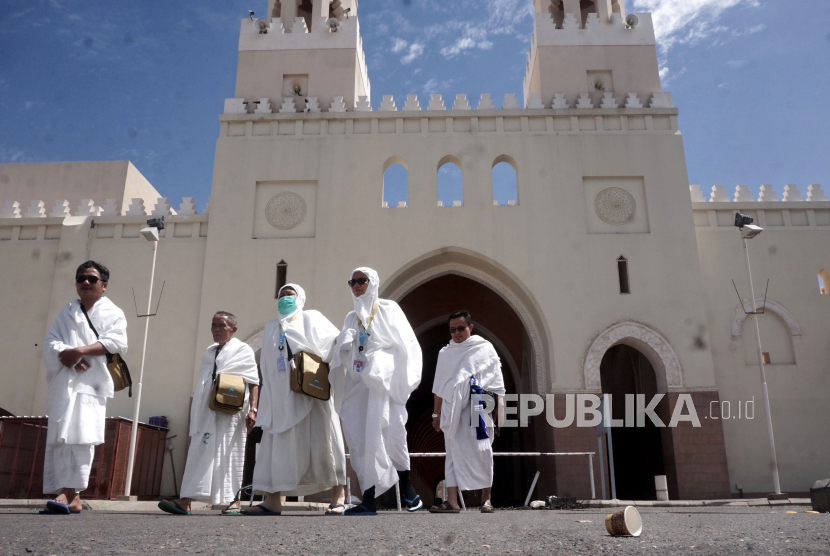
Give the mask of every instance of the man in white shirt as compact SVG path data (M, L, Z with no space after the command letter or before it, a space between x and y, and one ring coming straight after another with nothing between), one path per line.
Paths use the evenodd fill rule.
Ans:
M480 336L471 335L474 327L469 311L459 311L449 316L449 328L452 339L439 353L433 387L434 399L433 427L444 435L446 449L445 468L445 478L447 489L446 501L428 510L433 513L456 513L460 511L458 503L458 490L482 490L481 513L492 513L491 490L493 479L493 456L492 445L495 430L489 416L481 411L484 396L494 397L493 406L503 407L504 384L499 357L492 344Z
M80 513L82 506L79 493L87 488L96 445L104 444L106 400L114 396L114 384L107 367L107 354L124 355L127 351L127 323L124 314L114 303L104 296L110 275L109 269L94 261L86 261L76 270L76 289L79 299L69 302L58 315L46 336L43 354L47 377L46 411L49 417L48 421L43 482L44 493L60 493L47 503L47 511L61 514Z

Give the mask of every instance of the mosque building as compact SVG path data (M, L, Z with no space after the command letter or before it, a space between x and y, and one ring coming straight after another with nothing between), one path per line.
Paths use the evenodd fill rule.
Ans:
M423 382L407 404L410 452L442 452L444 439L431 429L432 381L439 349L448 342L447 317L459 308L471 311L478 333L494 343L501 358L508 393L541 395L557 419L564 419L570 395L611 393L614 418L626 418L622 400L633 394L664 394L655 411L666 424L681 403L695 410L701 423L612 429L617 498L654 500L656 475L666 475L671 499L718 498L773 491L755 320L759 319L782 490L801 493L827 475L830 375L830 204L820 186L763 187L757 200L740 184L733 194L717 184L705 193L688 182L684 145L671 95L661 89L651 15L627 13L623 0L533 0L535 21L521 97L409 96L400 107L391 96L372 97L362 41L357 0L268 0L267 18L240 21L236 90L220 114L209 209L198 215L191 197L173 205L128 162L0 164L0 244L4 359L0 407L8 415L42 415L46 388L41 342L56 315L74 295L74 268L89 258L105 264L113 273L107 294L129 316L130 365L137 373L144 325L134 309L133 288L143 313L153 248L138 232L153 215L165 215L154 281L165 288L158 313L150 323L140 419L168 416L178 484L184 467L190 399L203 351L211 343L210 318L220 309L237 315L240 338L259 352L265 325L277 315L276 291L288 280L306 288L307 304L340 326L353 303L346 283L353 268L369 265L380 273L380 296L399 302L418 336L424 355ZM522 502L538 470L537 495L591 497L590 471L584 456L497 458L493 503L510 506ZM597 427L550 427L543 412L523 427L504 429L493 448L503 452L597 452ZM765 231L748 242L760 315L752 315L741 232L733 225L736 211L747 214ZM422 495L432 490L444 469L442 459L413 459L413 483ZM460 178L454 203L439 201L440 176L448 164ZM607 450L592 460L596 494L609 480ZM131 416L134 399L121 392L108 402L107 415ZM392 199L383 182L395 171L406 188L404 200ZM162 493L173 493L173 468L165 457ZM495 173L508 176L508 195L494 198Z

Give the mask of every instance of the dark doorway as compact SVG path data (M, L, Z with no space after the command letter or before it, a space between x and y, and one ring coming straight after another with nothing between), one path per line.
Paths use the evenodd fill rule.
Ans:
M665 474L660 430L646 417L644 427L615 427L612 431L612 437L617 498L627 500L656 500L654 476ZM603 394L612 394L612 418L617 419L625 419L625 394L644 394L647 405L657 392L656 376L653 367L645 356L638 350L626 345L617 345L609 349L603 357L600 367L602 390Z
M475 332L493 343L501 359L507 393L519 393L519 385L515 384L513 372L520 372L526 335L520 319L506 301L495 292L482 284L458 275L446 275L429 281L409 293L400 303L417 334L423 354L423 367L421 385L411 395L407 404L408 418L407 428L410 453L444 451L443 435L431 427L433 404L432 387L439 350L450 341L446 317L458 309L468 309L478 327ZM521 505L530 482L526 480L528 475L532 478L535 470L525 469L530 462L522 462L522 458L496 457L494 463L493 504L499 507ZM436 486L444 477L444 458L411 458L413 485L427 504L433 504ZM502 430L493 445L494 452L523 451L530 429L511 428ZM474 506L480 502L480 492L465 493L466 504Z

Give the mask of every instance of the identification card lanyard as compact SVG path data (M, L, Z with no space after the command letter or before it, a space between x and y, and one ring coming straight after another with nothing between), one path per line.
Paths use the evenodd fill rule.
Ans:
M286 334L281 325L280 326L278 362L277 360L278 367L277 370L280 371L286 371L287 369L286 358L287 356L285 348L286 346ZM287 323L290 324L299 316L299 312L298 315L296 315Z
M359 338L358 356L354 359L353 366L353 370L358 373L361 373L365 367L366 359L364 354L366 343L370 334L368 330L372 324L378 306L377 301L374 305L369 318L365 327L358 316L359 332Z

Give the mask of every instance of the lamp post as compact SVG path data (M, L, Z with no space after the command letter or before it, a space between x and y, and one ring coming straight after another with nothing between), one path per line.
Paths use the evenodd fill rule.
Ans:
M140 233L148 241L153 244L153 255L149 286L147 310L145 316L145 326L140 368L137 385L137 392L133 416L128 457L126 480L125 484L124 497L129 499L131 490L134 466L142 388L143 375L145 364L150 312L157 252L159 237L159 230L164 229L164 216L148 220L148 227L143 228Z
M752 224L753 218L736 212L735 221L735 226L740 228L748 275L752 312L755 328L755 332L760 368L762 384L762 391L766 416L766 420L773 475L774 493L777 497L782 495L780 485L771 414L765 371L765 363L761 343L760 329L757 314L756 304L749 257L747 240L759 235L764 229Z

